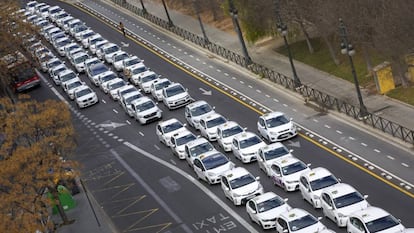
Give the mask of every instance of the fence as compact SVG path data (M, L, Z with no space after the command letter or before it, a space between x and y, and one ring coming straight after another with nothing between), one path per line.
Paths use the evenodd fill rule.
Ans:
M286 76L255 62L248 64L247 59L243 56L221 46L210 42L207 44L203 37L176 26L174 25L171 26L168 21L162 19L147 12L143 12L143 10L137 6L130 3L125 0L111 0L112 2L157 25L176 34L177 35L222 57L245 68L261 77L283 86L286 88L299 93L303 96L310 98L319 105L325 108L343 113L355 119L360 120L366 124L409 143L414 144L414 131L377 115L370 113L362 119L359 118L359 107L355 106L335 97L304 85L296 90L293 79Z

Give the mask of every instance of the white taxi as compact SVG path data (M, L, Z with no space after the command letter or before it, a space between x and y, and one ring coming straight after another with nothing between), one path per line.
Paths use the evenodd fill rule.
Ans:
M322 219L321 217L317 218L312 215L305 210L297 208L295 208L280 214L276 222L276 229L278 233L313 233L326 232L327 228L319 221Z
M131 67L135 65L140 63L143 64L144 60L142 60L138 57L136 56L132 56L122 61L122 70L123 70L125 75L126 75L126 71Z
M156 133L160 141L164 144L169 147L171 146L171 136L181 131L186 130L185 125L175 118L174 118L159 122L156 127Z
M156 80L155 79L152 83L150 88L150 92L154 98L154 99L158 101L162 101L162 89L169 86L172 82L169 79L165 78L160 78Z
M167 87L163 88L162 95L163 93L163 102L170 110L174 109L179 108L186 105L192 101L194 100L191 97L188 93L187 89L182 86L182 85L178 83L173 83L175 84L172 84Z
M206 139L201 137L189 142L185 145L185 157L188 164L191 168L193 166L193 162L196 157L209 151L211 151L215 150L214 146L207 140Z
M90 87L86 85L79 86L81 87L76 88L74 93L75 101L78 107L80 108L84 108L92 105L98 103L99 100L96 94Z
M138 90L131 92L120 96L119 102L125 111L128 116L133 117L133 110L131 107L131 102L135 100L142 97L144 95Z
M170 147L174 155L175 155L180 159L185 159L185 145L190 142L197 139L197 138L192 132L188 130L184 130L175 134L171 137L171 147Z
M146 96L137 99L131 102L131 106L133 115L136 120L140 122L141 125L147 124L147 123L158 120L162 118L162 112L159 107L155 104L153 100Z
M244 128L243 128L237 123L233 121L229 121L224 124L219 126L217 129L217 141L219 145L224 151L228 152L232 150L232 142L234 137L246 131L245 130Z
M67 82L63 85L62 86L64 90L68 96L71 100L74 100L74 92L76 88L81 86L84 85L85 85L85 83L78 79L74 79Z
M270 142L282 141L293 137L297 135L296 126L293 124L292 119L288 120L285 115L281 112L274 112L261 115L257 123L258 130L261 135Z
M325 216L333 221L340 227L345 227L347 223L350 214L356 211L366 209L370 204L366 201L367 195L363 196L359 193L356 189L349 185L344 183L340 183L323 190L321 196L321 204L323 212Z
M290 192L299 189L299 180L302 173L310 170L309 167L300 160L292 156L290 157L284 157L276 159L271 166L271 177L274 184L282 187L285 191Z
M210 151L195 158L193 162L194 165L193 168L198 178L205 181L209 184L216 184L221 182L221 176L226 172L234 168L235 164L229 161L227 157L220 152L216 151Z
M113 43L107 43L99 49L99 53L97 50L97 56L101 59L105 60L107 63L111 64L112 62L112 56L117 52L121 51L120 47L117 45Z
M221 177L221 187L224 192L225 196L229 199L236 205L240 205L245 204L249 200L255 197L264 193L263 188L259 181L259 177L255 177L244 168L242 167L237 167L224 173Z
M141 73L147 71L148 69L145 65L144 63L140 63L124 68L124 74L129 81L135 85L138 85L138 78Z
M124 52L125 51L122 51L115 53L112 58L113 62L113 65L116 71L118 71L118 72L123 70L123 62L124 60L129 58L129 57L128 53Z
M210 141L216 141L217 139L217 128L227 122L227 119L221 115L217 113L213 113L200 119L200 131L201 135L205 137Z
M186 120L189 124L191 126L198 130L200 127L199 123L201 118L210 114L214 113L214 107L212 107L205 101L201 100L193 102L185 107L185 116Z
M265 172L267 176L271 177L271 168L270 168L273 162L274 161L279 158L287 156L292 156L291 151L288 150L283 144L279 142L275 142L275 143L270 144L260 148L258 154L258 164L260 169Z
M250 219L266 230L271 229L276 227L276 220L279 215L284 212L288 211L292 208L286 203L288 199L283 199L279 196L272 192L267 192L263 194L253 198L246 203L246 210Z
M233 138L232 145L232 149L234 156L244 163L249 163L257 160L257 158L258 152L260 148L266 146L266 143L261 140L257 135L251 132L245 132L243 133L238 135Z
M139 86L144 92L145 93L150 93L150 88L152 83L157 80L161 76L150 70L147 70L147 71L140 73L142 74L137 75L138 79L138 82L137 82Z
M350 215L347 224L347 233L386 233L405 232L403 233L413 232L413 229L407 229L403 226L399 220L386 211L380 208L372 206L370 206L365 209L357 211L351 214Z
M98 75L93 77L93 83L98 85L102 91L103 90L104 90L105 85L106 87L107 82L120 78L112 71L110 70L105 72L104 72Z
M338 183L339 183L338 179L327 169L320 167L311 169L310 171L303 172L300 176L299 189L301 193L303 199L310 203L315 208L321 208L321 199L320 199L323 189L327 188Z

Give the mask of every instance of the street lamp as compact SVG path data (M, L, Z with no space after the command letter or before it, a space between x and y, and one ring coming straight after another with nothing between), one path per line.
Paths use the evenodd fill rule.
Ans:
M289 44L287 38L288 31L287 30L287 26L283 21L279 12L280 8L279 4L279 0L274 0L275 6L275 11L277 19L277 28L279 32L283 37L286 49L287 49L289 60L291 67L293 75L294 87L296 89L302 88L302 84L297 74L295 66L293 62L292 56Z
M347 30L345 25L342 19L340 17L339 21L339 25L340 35L342 40L341 45L341 53L343 54L347 54L348 56L351 67L353 77L356 90L360 107L359 117L361 118L365 118L368 114L368 112L366 106L364 105L359 85L359 83L355 69L352 57L355 53L355 51L352 44L348 41L347 34Z
M174 26L174 25L171 19L166 5L165 0L162 0L162 3L166 13L166 15L168 19L168 23L170 27Z
M242 50L243 54L246 59L246 65L250 65L252 62L252 61L248 53L240 27L238 20L238 12L233 3L233 0L228 0L229 4L229 12L232 17L233 24L236 32L237 32L239 40L242 46Z
M204 39L205 44L206 44L210 43L206 33L205 30L204 26L201 19L199 6L197 2L197 0L193 0L193 5L199 22L200 26Z
M143 0L140 0L141 6L142 6L142 10L143 14L147 14L147 11L144 5Z

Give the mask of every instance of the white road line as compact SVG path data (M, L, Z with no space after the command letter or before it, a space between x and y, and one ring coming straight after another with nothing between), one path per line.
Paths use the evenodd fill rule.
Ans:
M239 82L242 84L244 84L244 82L242 81Z
M256 92L261 93L262 93L261 90L256 90Z
M273 101L278 102L280 101L277 99L273 99Z
M176 162L172 159L170 159L171 163L175 165L176 165Z
M405 163L401 163L401 165L408 168L409 166L409 165Z
M225 76L229 76L229 74L228 73L224 73Z
M118 111L114 109L112 109L114 113L115 112L117 115L118 113Z
M316 119L311 119L315 122L320 122Z
M339 134L342 134L342 132L338 130L335 131Z
M138 152L144 156L157 162L167 167L181 175L195 185L200 189L214 201L225 210L244 227L250 232L257 233L257 231L243 218L239 215L223 201L219 198L207 187L206 187L190 175L177 167L176 167L161 159L156 156L145 151L128 142L124 142L124 145ZM128 167L127 171L135 173L129 165L117 154L116 158L124 167ZM175 213L171 211L170 215ZM148 193L152 194L151 192ZM156 195L156 193L153 194ZM174 215L171 216L174 217Z
M106 104L106 102L103 98L101 101L105 104Z
M287 104L283 104L284 107L288 107L288 105Z
M330 126L325 124L324 127L330 129L331 127Z
M143 134L140 130L139 135L144 136L144 132Z
M156 145L153 146L158 150L160 150L160 147Z
M391 156L388 155L387 158L393 160L395 160L395 158Z
M220 69L216 69L216 71L220 73L222 71Z
M253 86L249 85L248 86L249 88L253 88Z
M130 125L131 125L131 122L128 120L126 120L126 123Z
M236 80L236 77L232 76L232 79L235 80Z
M270 95L266 94L265 96L268 98L270 98Z
M367 144L362 142L360 144L363 146L367 147Z
M347 137L351 140L355 140L355 138L351 137Z
M377 149L374 149L375 152L380 153L381 151Z

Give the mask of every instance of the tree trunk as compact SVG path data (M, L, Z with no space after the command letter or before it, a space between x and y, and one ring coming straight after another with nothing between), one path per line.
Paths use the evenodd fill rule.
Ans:
M336 55L331 42L329 40L326 35L323 35L322 37L326 44L327 44L329 52L333 61L336 65L339 65L340 63L337 57L336 56Z
M302 20L300 20L299 23L303 33L305 37L305 38L310 54L313 54L314 53L314 49L311 43L309 34L308 33L304 25Z
M213 21L217 21L218 19L216 4L217 3L213 0L209 0L210 2L211 9L213 17Z
M407 65L406 65L404 60L402 61L398 58L394 58L391 60L393 60L392 64L394 77L397 76L399 80L401 85L405 88L409 87L409 82L407 76L406 78L407 69Z
M63 222L62 225L68 225L74 222L72 221L70 221L67 216L63 208L63 207L60 202L57 189L54 187L52 187L50 188L53 199L56 206L59 214Z
M362 52L364 57L365 63L366 61L367 71L370 75L372 71L372 64L371 57L369 55L368 49L364 46L362 46Z

